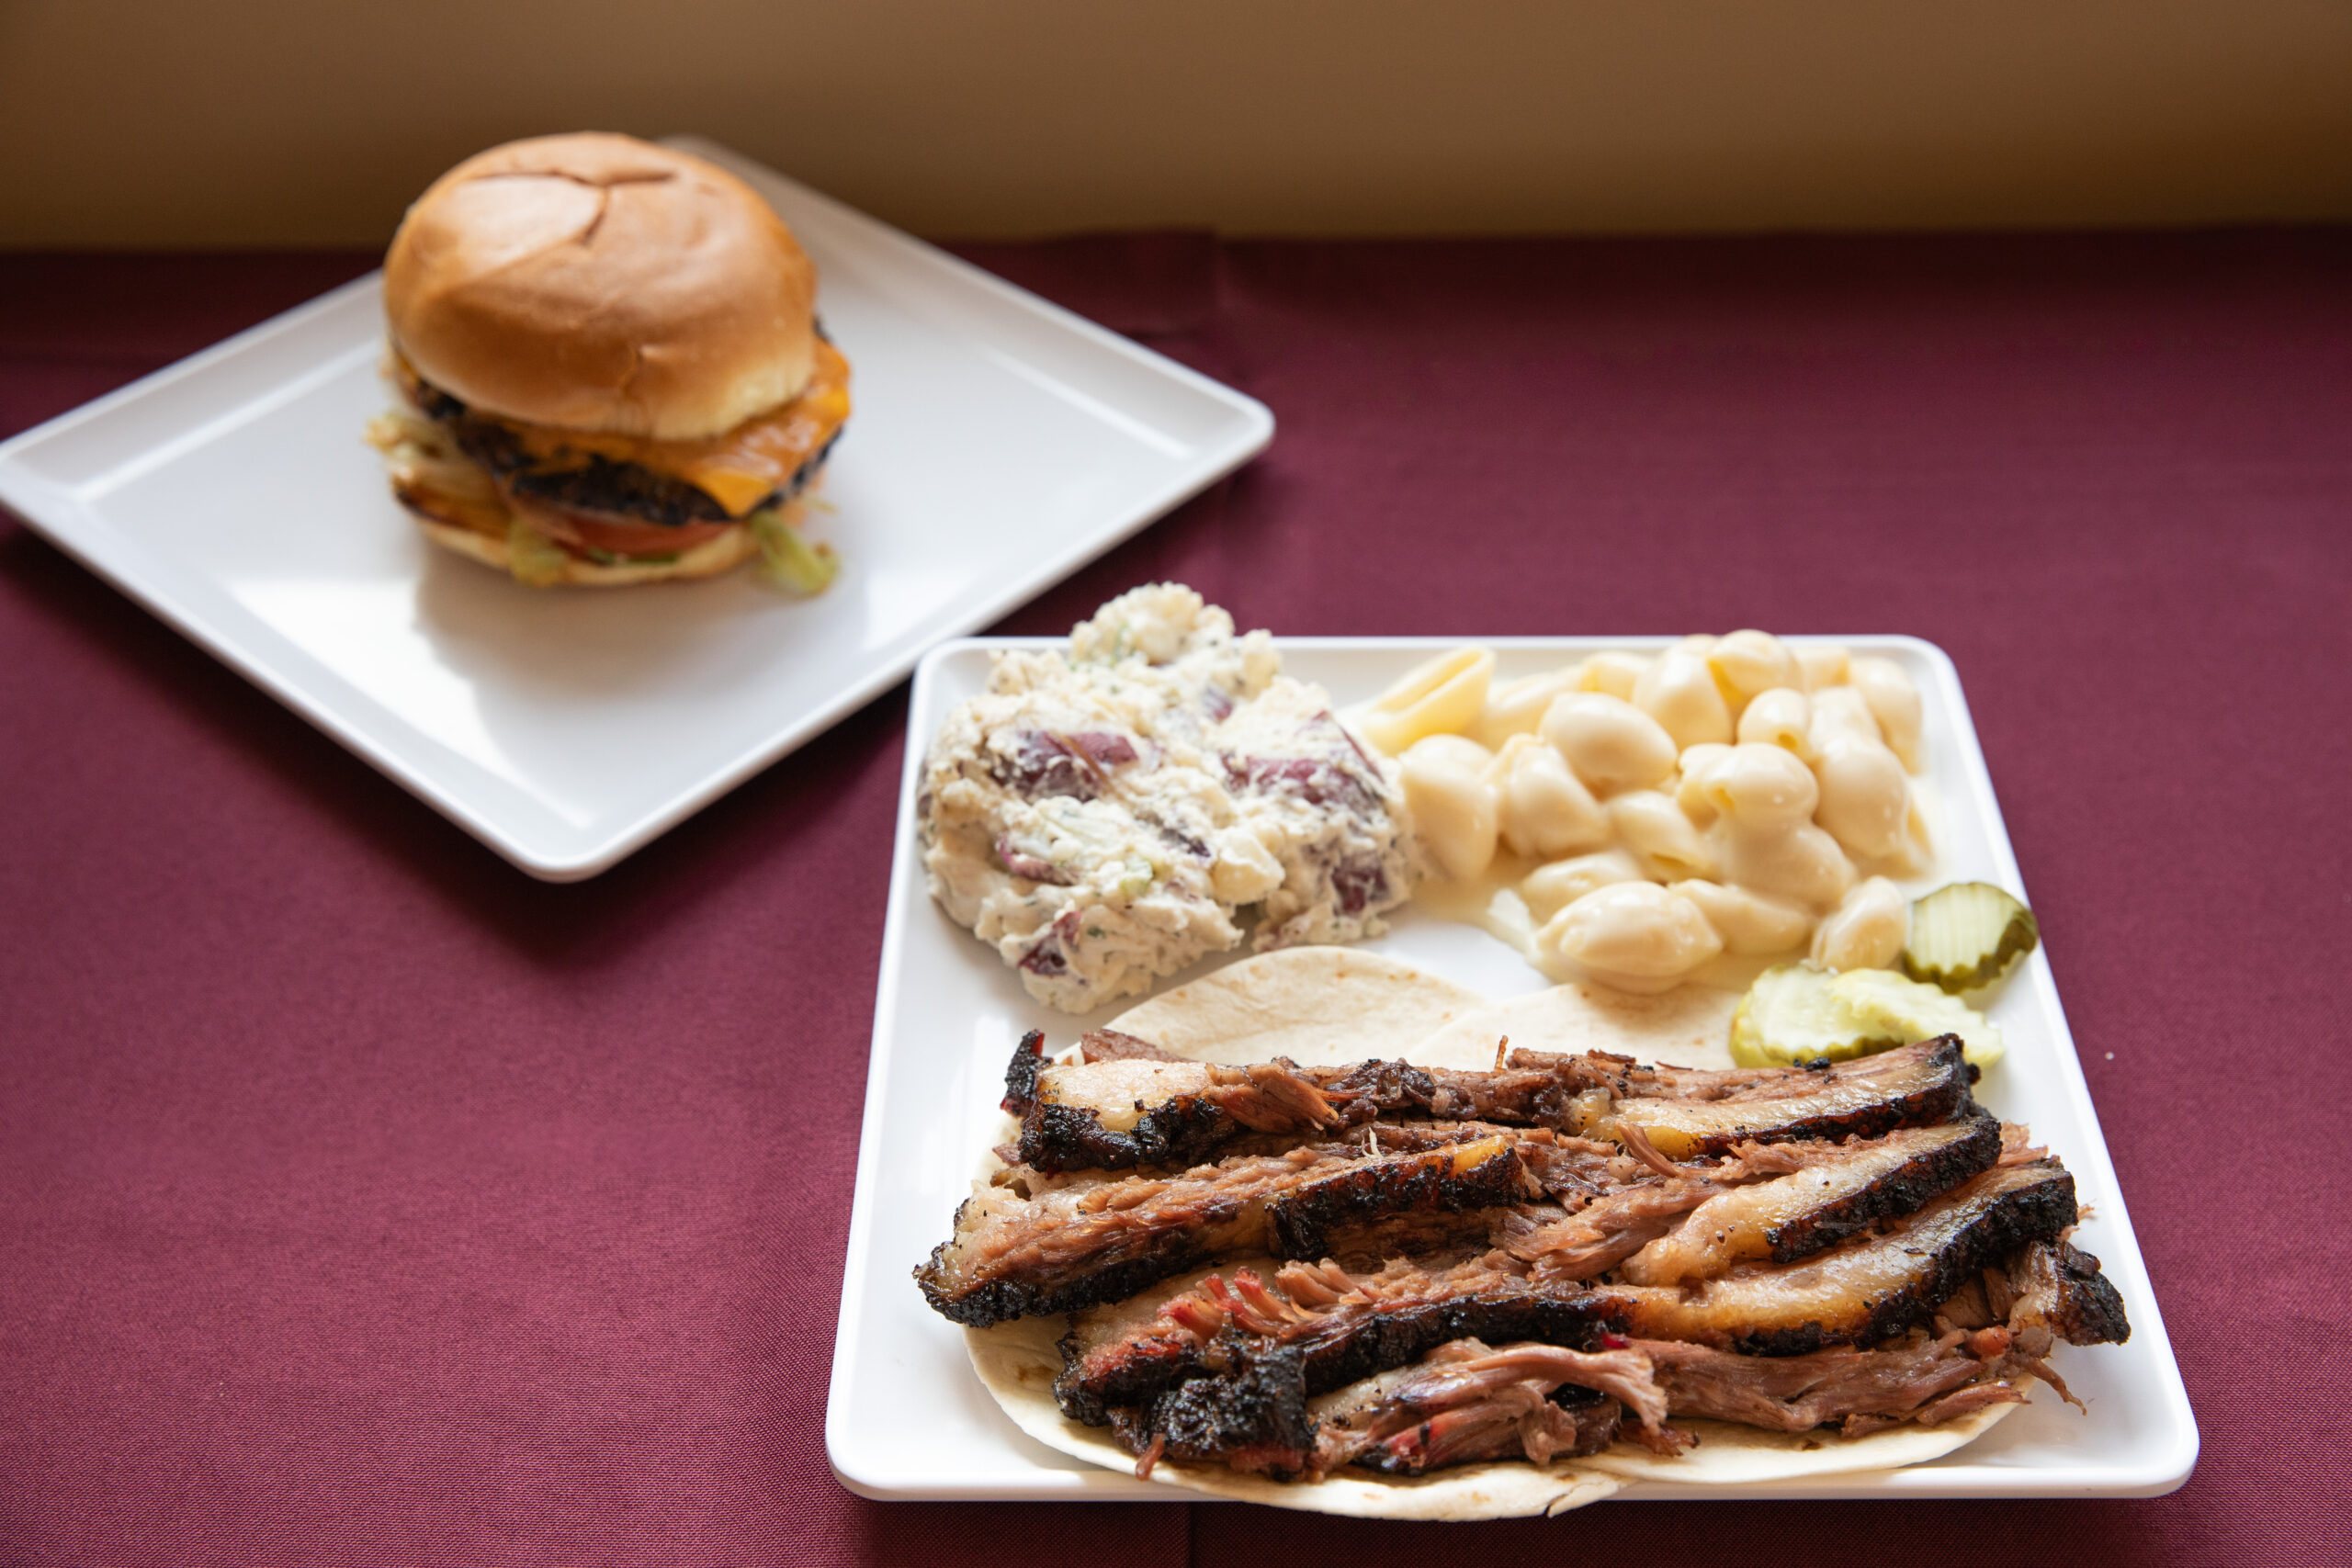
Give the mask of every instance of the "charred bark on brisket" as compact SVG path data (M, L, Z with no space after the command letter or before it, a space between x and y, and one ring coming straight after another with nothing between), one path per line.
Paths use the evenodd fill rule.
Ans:
M2009 1289L2016 1300L2009 1316L2013 1328L2038 1324L2071 1344L2125 1343L2131 1331L2123 1303L2114 1285L2102 1274L2099 1260L2063 1239L2028 1247L2009 1260L2007 1271Z
M1237 1470L1289 1481L1306 1471L1313 1459L1317 1424L1307 1411L1304 1356L1295 1348L1253 1342L1247 1337L1229 1333L1210 1348L1210 1371L1159 1391L1139 1405L1117 1409L1110 1415L1115 1438L1133 1453L1156 1453L1183 1461L1221 1463Z
M1208 1348L1203 1371L1135 1406L1112 1412L1114 1432L1148 1467L1162 1457L1216 1462L1283 1479L1352 1463L1386 1473L1409 1474L1486 1459L1527 1457L1542 1461L1602 1447L1621 1430L1620 1414L1637 1416L1640 1439L1658 1451L1674 1452L1688 1440L1662 1425L1668 1405L1645 1358L1625 1348L1595 1353L1532 1341L1493 1347L1475 1337L1451 1340L1320 1410L1308 1404L1311 1378L1292 1346L1264 1343L1228 1331Z
M1476 1460L1586 1454L1626 1434L1662 1452L1690 1439L1662 1424L1665 1414L1713 1416L1789 1432L1840 1424L1849 1437L1905 1421L1930 1425L2020 1398L2025 1376L2065 1387L2043 1359L2056 1339L2099 1344L2128 1337L2122 1301L2092 1258L2063 1239L2077 1217L2072 1176L1975 1107L1958 1041L1947 1036L1853 1062L1724 1072L1644 1066L1621 1057L1512 1052L1497 1073L1436 1071L1385 1060L1310 1070L1285 1060L1232 1067L1174 1059L1148 1042L1102 1031L1081 1041L1082 1063L1126 1065L1101 1075L1046 1064L1041 1033L1025 1035L1008 1067L1004 1110L1023 1119L1020 1161L957 1213L956 1232L916 1275L934 1308L967 1325L1085 1308L1063 1338L1055 1400L1070 1419L1110 1427L1142 1461L1213 1462L1284 1481L1346 1463L1399 1475ZM1632 1360L1640 1376L1591 1392L1477 1359L1566 1362ZM1287 1259L1269 1282L1247 1267L1209 1273L1151 1300L1127 1300L1140 1288L1239 1250ZM1345 1388L1363 1421L1321 1398ZM1477 1367L1453 1381L1424 1359ZM1170 1168L1219 1151L1218 1164Z
M1970 1117L1965 1134L1899 1166L1860 1190L1837 1201L1817 1205L1766 1230L1771 1261L1781 1263L1795 1261L1854 1236L1876 1224L1909 1214L1949 1190L1993 1167L2002 1147L1999 1122L1988 1115Z
M1005 1113L1018 1117L1024 1115L1036 1102L1038 1077L1046 1065L1044 1051L1044 1032L1032 1029L1022 1037L1008 1066L1005 1093L1000 1103Z

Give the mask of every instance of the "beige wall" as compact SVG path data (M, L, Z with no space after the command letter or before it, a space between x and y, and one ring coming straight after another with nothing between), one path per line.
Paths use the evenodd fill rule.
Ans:
M385 238L407 197L457 157L514 134L585 126L706 132L898 222L930 234L1011 235L1115 225L1209 225L1241 233L1447 232L2134 223L2352 217L2352 0L1201 0L1184 5L1093 0L678 0L673 5L285 0L0 0L0 245L372 243Z

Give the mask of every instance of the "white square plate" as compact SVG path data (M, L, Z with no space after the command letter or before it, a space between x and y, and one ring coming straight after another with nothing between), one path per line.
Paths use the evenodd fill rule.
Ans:
M747 178L786 217L818 265L824 325L852 361L854 412L820 493L834 510L811 528L837 544L845 570L820 599L794 603L740 571L719 580L624 592L537 592L428 546L394 502L361 428L386 404L379 277L371 275L0 446L0 501L132 597L536 876L570 881L601 871L897 682L930 644L983 626L1246 460L1271 439L1272 416L1259 403L717 146L677 141Z
M1039 1027L1056 1050L1132 1001L1084 1018L1055 1013L1030 999L995 954L950 921L927 897L913 828L914 782L929 740L953 705L981 690L993 650L1052 643L969 639L933 650L917 671L827 1427L829 1458L842 1483L866 1496L904 1499L1021 1498L1177 1500L1198 1496L1068 1459L1029 1439L1004 1416L969 1369L961 1330L929 1310L909 1275L946 1231L995 1133L1003 1071L1020 1034ZM2198 1454L2198 1431L2062 1012L2046 954L2038 952L2004 986L1993 1012L2009 1041L2009 1056L1979 1085L1979 1099L2003 1117L2026 1122L2074 1173L2088 1218L2077 1236L2123 1295L2132 1331L2125 1346L2060 1350L2058 1367L2089 1408L2086 1416L2043 1391L1976 1443L1924 1466L1736 1487L1635 1485L1619 1495L1637 1498L2158 1495L2185 1482ZM1933 884L1973 878L2024 891L1954 671L1939 649L1910 637L1864 637L1835 640L1900 662L1922 690L1930 779L1947 815ZM1419 964L1495 998L1541 988L1547 983L1514 953L1476 929L1416 915L1409 906L1369 949ZM1323 684L1340 705L1369 699L1415 663L1452 643L1429 639L1283 639L1284 671ZM1600 648L1659 648L1669 638L1496 639L1498 681L1553 668ZM2066 932L2045 932L2064 956Z

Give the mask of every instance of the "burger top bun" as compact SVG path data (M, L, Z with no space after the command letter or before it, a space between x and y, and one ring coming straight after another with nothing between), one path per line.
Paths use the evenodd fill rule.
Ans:
M711 437L798 395L812 373L814 269L787 228L746 184L705 161L616 134L580 133L520 140L475 155L445 174L407 211L385 262L385 300L392 343L426 381L486 412L533 423L666 440Z

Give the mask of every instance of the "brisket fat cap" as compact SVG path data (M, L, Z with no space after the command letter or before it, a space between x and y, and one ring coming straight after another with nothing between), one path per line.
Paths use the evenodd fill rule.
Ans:
M1987 1117L1832 1144L1743 1145L1712 1167L1656 1164L1659 1178L1602 1193L1565 1213L1523 1208L1504 1218L1495 1243L1546 1281L1590 1280L1616 1269L1626 1282L1649 1285L1684 1283L1718 1274L1749 1258L1789 1263L1857 1234L1875 1222L1905 1214L1993 1164L2003 1148L1999 1126Z
M1917 1212L1932 1199L1995 1166L2003 1147L2000 1125L1987 1115L1939 1125L1899 1130L1878 1138L1833 1145L1787 1145L1804 1163L1787 1175L1716 1192L1692 1209L1688 1219L1624 1258L1621 1276L1630 1283L1668 1286L1722 1273L1743 1260L1791 1263L1857 1235L1874 1224Z

